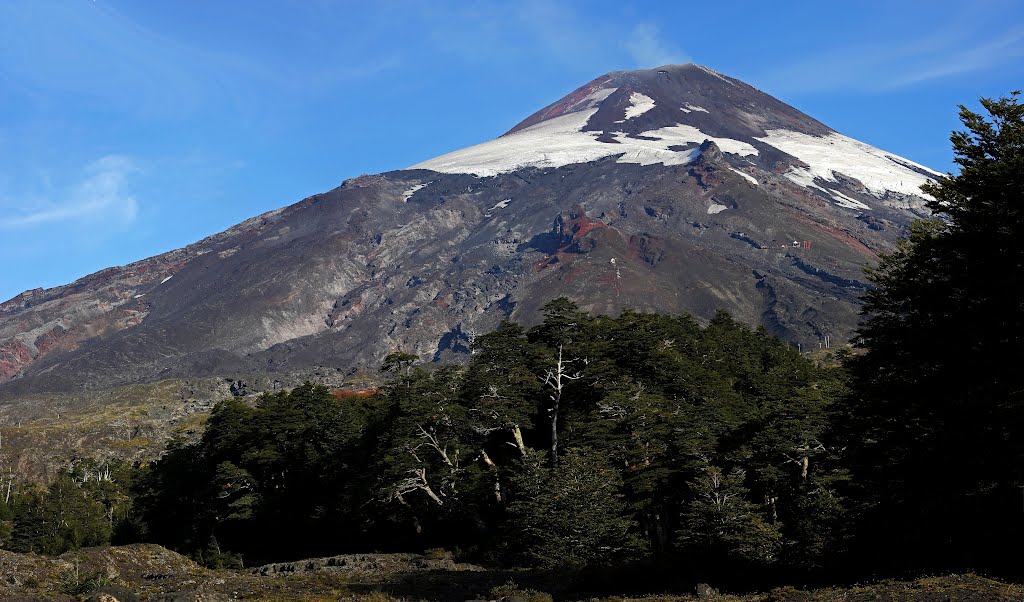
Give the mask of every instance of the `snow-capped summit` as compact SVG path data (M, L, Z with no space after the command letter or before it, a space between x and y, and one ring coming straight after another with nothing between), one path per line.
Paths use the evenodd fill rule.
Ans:
M777 173L781 162L788 166L783 175L794 183L817 190L838 205L861 209L871 209L870 199L859 200L836 184L855 179L873 198L916 197L921 200L920 186L939 174L913 162L839 134L823 124L743 82L701 66L686 64L647 70L615 72L599 77L527 118L499 138L419 163L411 168L489 176L529 167L551 168L615 157L619 163L685 165L696 160L695 148L707 139L714 142L738 169Z
M615 313L627 308L711 318L719 308L805 348L849 339L858 322L865 267L896 246L911 220L924 213L920 185L936 172L840 134L820 122L738 80L693 64L605 74L528 117L501 137L402 170L351 179L335 189L251 219L187 247L128 265L104 270L66 286L28 291L0 305L0 399L20 399L33 408L42 392L76 393L172 378L191 383L198 377L295 384L305 379L329 379L360 367L375 371L385 354L398 348L427 360L448 361L465 357L475 334L491 330L504 319L535 323L546 301L566 295L591 312Z

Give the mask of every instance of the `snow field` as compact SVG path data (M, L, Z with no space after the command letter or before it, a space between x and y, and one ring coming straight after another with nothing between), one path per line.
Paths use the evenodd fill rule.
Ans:
M581 131L598 109L591 104L592 108L556 117L503 137L457 151L414 165L409 169L428 169L444 173L469 173L482 177L515 171L527 167L551 168L592 161L617 154L619 163L681 165L691 163L699 155L696 149L681 152L670 150L670 146L683 146L713 140L723 152L745 155L756 155L757 151L752 145L738 140L711 137L691 126L681 124L644 132L642 136L660 138L656 141L633 138L621 132L613 133L615 144L596 141L601 132L585 132ZM614 90L606 89L594 93L589 97L606 98Z
M899 164L893 158L935 174L939 174L915 163L835 132L825 137L818 137L788 130L769 130L766 136L757 139L797 158L808 165L808 169L794 168L785 174L791 180L805 186L812 186L815 178L834 182L838 181L834 171L857 179L874 195L880 197L889 191L920 196L924 196L919 187L931 179Z
M616 156L618 163L680 165L689 164L700 155L696 147L681 152L669 148L691 146L711 140L724 152L740 156L757 156L759 151L751 143L735 139L711 137L692 125L679 124L642 132L639 137L632 137L623 132L592 132L583 130L600 105L616 89L604 88L595 91L574 104L575 112L564 114L494 140L456 151L416 164L410 169L427 169L445 173L467 173L482 177L515 171L526 167L553 168ZM871 209L868 205L845 194L823 187L815 182L840 182L839 174L859 180L871 195L882 199L887 191L923 197L920 186L931 179L927 174L941 175L910 161L837 133L821 137L788 130L767 130L766 136L754 138L799 159L808 167L793 167L783 175L801 186L819 190L841 207L858 210ZM630 105L626 110L626 119L635 118L655 108L655 100L637 91L630 95ZM685 112L709 112L701 107L687 104L680 109ZM758 179L737 169L733 171L757 186ZM597 141L601 135L610 136L612 142ZM419 188L414 188L402 196L404 200Z

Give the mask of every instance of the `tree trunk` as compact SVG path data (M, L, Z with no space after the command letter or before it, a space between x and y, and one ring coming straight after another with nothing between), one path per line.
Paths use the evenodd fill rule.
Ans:
M500 481L500 473L495 472L494 493L497 503L502 504L503 499ZM481 457L485 464L491 469L497 470L497 466L490 458L485 450L481 450Z
M568 381L577 380L583 376L579 373L571 375L566 372L565 365L576 360L563 360L563 347L559 345L557 362L554 370L548 370L543 383L552 388L552 392L549 396L552 401L552 406L549 412L551 433L550 460L552 467L558 467L558 422L562 393Z
M551 445L550 449L551 457L551 463L552 467L558 467L558 434L557 430L559 413L559 402L557 399L551 413Z
M438 497L429 485L423 484L423 489L431 499L435 501L439 505L443 506L444 504L442 500Z
M481 458L488 467L492 468L496 467L495 463L491 460L489 456L485 450L481 450Z
M520 427L519 425L514 425L512 430L514 439L517 447L522 457L526 457L527 453Z

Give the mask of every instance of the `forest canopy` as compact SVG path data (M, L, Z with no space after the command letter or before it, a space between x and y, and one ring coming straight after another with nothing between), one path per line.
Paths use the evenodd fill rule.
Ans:
M842 505L838 487L847 477L825 437L830 409L844 392L841 369L817 366L787 344L737 322L722 312L704 328L690 317L625 312L618 317L588 316L564 298L546 305L544 322L529 331L510 321L475 340L469 364L425 370L406 356L391 356L383 365L394 377L373 398L341 399L313 384L259 398L254 406L233 399L217 405L200 442L175 446L141 478L139 515L154 540L182 550L226 549L257 560L351 549L457 548L478 559L534 566L580 566L678 554L746 566L816 566L840 541Z

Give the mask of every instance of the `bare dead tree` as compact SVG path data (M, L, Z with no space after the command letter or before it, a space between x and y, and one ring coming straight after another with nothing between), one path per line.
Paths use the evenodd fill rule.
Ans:
M551 430L551 436L550 459L552 467L558 467L558 422L562 399L565 388L569 382L582 378L582 374L578 371L572 374L568 373L568 365L579 359L567 360L563 358L563 346L559 345L557 360L555 366L547 371L544 378L543 384L551 389L549 396L553 403L549 411Z
M432 432L427 430L421 424L416 424L419 436L426 441L412 448L411 452L415 456L417 450L424 446L434 449L440 456L445 464L451 468L456 470L457 466L450 458L447 451L447 445L442 447ZM456 455L456 460L458 459Z
M457 493L456 485L460 466L459 449L449 452L448 445L441 442L433 430L425 427L417 422L415 426L417 436L422 442L414 446L408 447L406 450L420 466L409 470L410 476L396 483L386 501L396 501L406 506L410 506L403 496L416 491L422 491L439 506L444 506L445 488ZM424 449L433 451L449 469L449 475L441 480L440 489L435 490L427 478L427 463L420 455Z
M807 480L808 475L811 455L817 452L821 452L826 451L825 445L818 443L814 445L809 443L805 443L792 449L798 454L794 456L788 454L784 454L787 459L786 463L793 463L800 467L801 473L801 479Z
M501 484L500 473L496 464L491 459L485 450L481 450L480 457L486 466L493 471L495 480L494 485L494 494L497 503L501 504L504 500Z
M710 490L701 495L714 506L720 512L725 508L731 498L738 497L738 493L724 490L724 478L720 471L716 470L709 470L708 474L711 486Z
M13 485L16 475L14 468L14 460L3 452L3 432L0 428L0 463L7 459L8 466L6 474L0 474L0 490L4 490L3 479L7 478L6 489L4 496L4 501L5 505L9 504L13 489Z
M391 497L404 505L410 505L406 501L403 496L416 491L422 491L439 506L443 506L444 502L431 487L426 475L426 467L409 470L411 476L397 483Z

